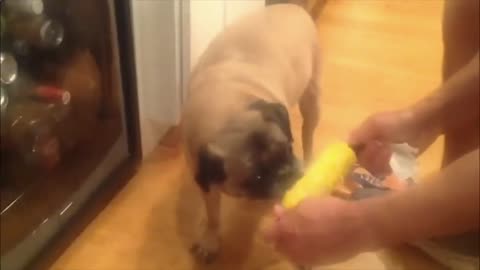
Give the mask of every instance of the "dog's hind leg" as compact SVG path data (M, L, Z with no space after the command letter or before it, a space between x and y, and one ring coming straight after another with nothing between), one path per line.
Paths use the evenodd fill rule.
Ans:
M310 163L312 158L314 132L318 124L320 111L319 107L320 85L320 53L318 48L316 47L314 51L312 77L305 91L300 99L299 104L299 108L303 119L302 130L302 143L304 158L306 164Z
M307 164L311 162L313 153L313 142L314 132L318 123L319 115L318 97L316 88L318 87L312 82L306 91L301 98L299 105L300 111L303 119L302 130L302 142L304 162Z
M321 80L320 79L321 75L320 68L321 64L319 44L315 44L313 50L312 76L307 88L300 99L299 104L299 108L303 119L302 130L302 142L304 161L307 165L311 162L313 153L313 145L314 133L318 123L320 112L319 103L321 87L320 84Z

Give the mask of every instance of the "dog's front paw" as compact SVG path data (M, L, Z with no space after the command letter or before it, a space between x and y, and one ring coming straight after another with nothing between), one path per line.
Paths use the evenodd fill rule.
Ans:
M196 257L196 259L204 263L209 264L213 262L217 258L219 251L219 240L218 236L214 233L207 231L200 240L193 245L191 249L192 254Z

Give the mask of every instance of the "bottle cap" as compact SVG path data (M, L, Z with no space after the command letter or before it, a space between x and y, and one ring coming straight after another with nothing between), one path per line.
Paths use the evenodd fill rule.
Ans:
M38 15L43 13L44 7L43 1L41 0L32 0L28 1L28 0L26 1L30 2L30 9L33 13Z
M0 15L0 35L2 38L5 31L5 21L3 15Z
M15 54L23 56L28 56L29 52L30 52L30 48L27 42L23 40L14 40L12 44L12 48Z
M70 103L71 97L71 96L70 92L66 91L63 91L62 96L62 103L66 105Z
M1 114L4 114L8 105L9 100L8 95L5 89L1 87L0 88L0 106Z
M6 84L10 84L15 81L16 77L17 77L18 69L17 63L15 59L10 53L6 53L2 52L1 54L0 52L0 79L1 83Z
M56 47L60 45L63 41L64 37L64 29L62 25L52 20L46 20L41 27L40 31L40 35L44 44L49 47Z

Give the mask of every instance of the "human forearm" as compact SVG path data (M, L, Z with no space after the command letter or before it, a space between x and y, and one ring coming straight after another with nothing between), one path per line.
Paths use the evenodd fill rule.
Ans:
M414 187L405 191L394 193L380 197L357 202L355 207L371 232L373 239L377 240L378 246L393 245L468 231L479 227L479 151L475 150L454 162L443 170Z
M477 54L472 60L449 79L436 91L427 97L421 100L409 108L414 115L420 125L437 129L441 134L446 129L460 126L471 123L478 124L479 115L480 69L479 54Z

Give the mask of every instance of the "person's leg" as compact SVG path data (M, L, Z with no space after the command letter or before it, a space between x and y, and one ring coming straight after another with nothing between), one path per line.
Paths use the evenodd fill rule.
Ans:
M325 6L327 2L327 0L309 0L309 11L314 20L318 20L319 17Z
M479 50L479 30L480 12L478 0L445 0L443 19L443 41L444 45L443 66L443 81L447 80L468 62ZM445 135L445 144L443 162L443 166L447 165L464 154L474 149L479 147L479 124L471 126L466 126L462 128L446 130Z

